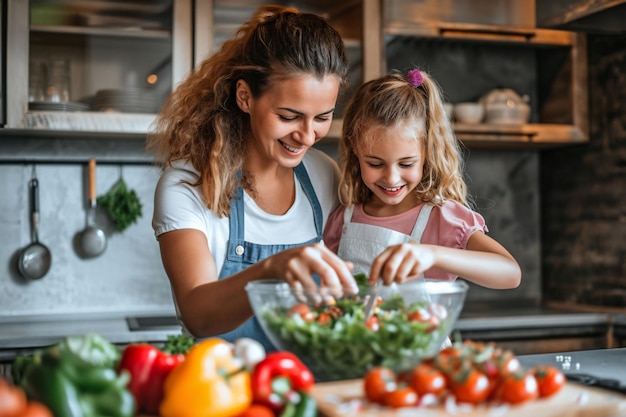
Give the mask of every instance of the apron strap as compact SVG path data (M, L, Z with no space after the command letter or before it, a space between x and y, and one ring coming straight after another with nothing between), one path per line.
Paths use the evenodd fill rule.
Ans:
M429 219L432 210L434 206L429 203L425 203L420 212L417 219L411 234L412 238L418 243L420 243L422 236Z
M353 213L355 206L353 203L345 208L343 218L343 222L344 226L350 223Z
M314 221L318 237L321 239L323 232L323 215L321 206L317 197L309 176L303 162L302 162L294 168L297 179L299 180L304 192L308 199L312 208L314 216Z

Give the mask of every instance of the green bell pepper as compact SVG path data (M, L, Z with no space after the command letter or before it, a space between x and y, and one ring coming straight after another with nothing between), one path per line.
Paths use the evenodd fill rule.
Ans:
M127 388L130 376L127 372L117 373L115 369L121 354L118 348L97 334L69 337L57 344L39 350L28 356L20 356L15 359L12 367L14 381L23 388L30 399L39 401L47 405L56 417L133 417L135 410L135 404L133 396Z

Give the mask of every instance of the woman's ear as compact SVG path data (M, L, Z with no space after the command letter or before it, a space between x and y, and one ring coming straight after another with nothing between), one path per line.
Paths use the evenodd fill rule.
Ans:
M250 101L252 96L248 85L246 81L240 79L237 81L236 88L236 101L238 106L243 112L248 113L250 112Z

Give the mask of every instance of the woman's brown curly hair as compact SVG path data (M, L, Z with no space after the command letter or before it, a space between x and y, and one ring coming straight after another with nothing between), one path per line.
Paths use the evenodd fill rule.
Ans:
M311 13L302 13L294 8L270 5L259 8L250 20L242 25L231 39L225 42L220 50L201 63L178 87L169 97L157 117L155 131L148 136L148 149L154 150L158 162L165 168L177 160L187 160L201 174L195 185L200 186L208 208L223 217L230 213L230 200L239 185L237 174L242 168L250 131L248 115L240 110L235 101L235 88L238 80L245 80L250 87L252 95L257 98L266 92L275 83L295 75L313 74L320 80L328 75L338 76L342 86L347 81L348 63L343 42L338 32L321 17Z

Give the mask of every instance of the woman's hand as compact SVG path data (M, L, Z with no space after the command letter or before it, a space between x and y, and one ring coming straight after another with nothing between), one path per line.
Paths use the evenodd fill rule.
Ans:
M266 266L264 275L282 278L292 286L300 286L304 288L314 290L318 286L311 275L317 274L320 278L322 286L341 293L345 288L355 292L359 290L351 272L352 264L341 259L321 242L313 244L289 249L271 256L265 260Z
M434 265L435 261L435 254L430 245L424 245L413 243L403 243L387 247L382 253L377 256L372 264L369 277L370 284L374 284L378 278L382 279L384 285L389 285L393 282L400 284L412 279L416 278Z

